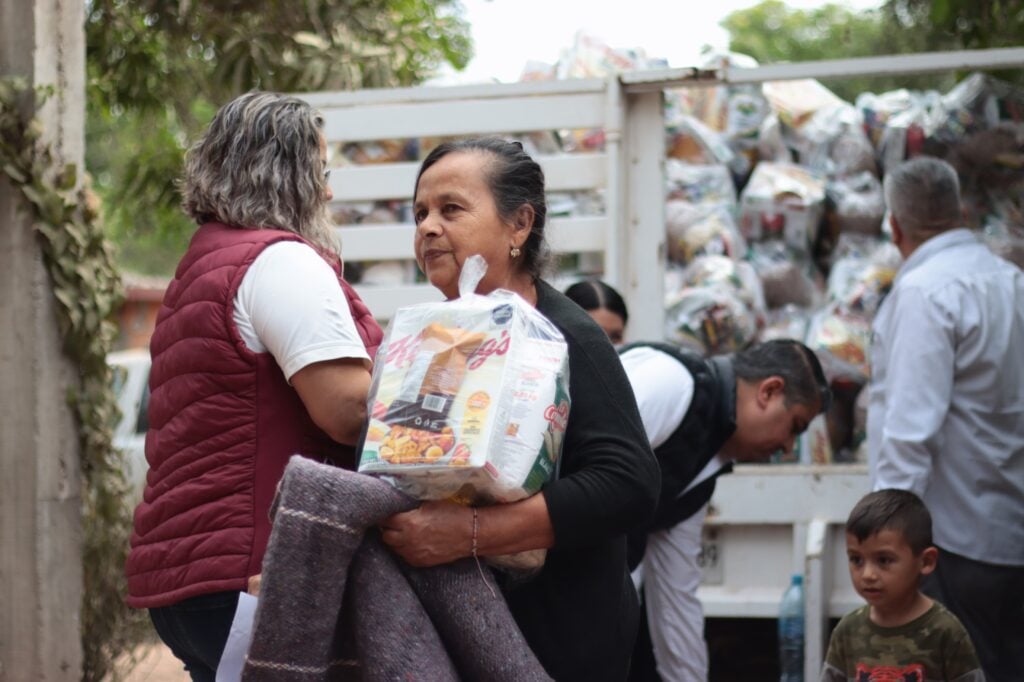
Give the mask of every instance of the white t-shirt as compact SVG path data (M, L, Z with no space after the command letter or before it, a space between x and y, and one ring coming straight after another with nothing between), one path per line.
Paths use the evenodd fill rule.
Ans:
M621 361L634 392L643 424L652 448L656 448L664 443L680 425L692 402L694 390L694 379L683 364L668 354L651 347L641 346L621 354ZM717 453L681 493L689 490L708 478L724 466L727 462Z
M315 362L344 358L369 359L351 315L348 303L334 271L313 248L300 242L279 242L265 248L247 270L236 295L233 319L246 346L255 353L270 352L289 381L296 372Z

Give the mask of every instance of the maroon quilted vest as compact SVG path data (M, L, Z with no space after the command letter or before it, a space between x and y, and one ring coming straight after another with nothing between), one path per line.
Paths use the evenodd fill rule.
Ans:
M167 606L196 595L228 590L245 590L249 576L259 573L270 532L269 507L288 458L296 453L350 467L354 465L353 450L334 442L312 422L299 398L270 353L255 353L246 347L232 319L235 296L246 270L264 248L278 241L305 241L289 231L238 229L211 222L198 229L166 292L151 341L152 362L146 457L150 467L142 501L136 509L126 572L130 606L140 608ZM384 335L364 304L339 274L356 326L372 359Z

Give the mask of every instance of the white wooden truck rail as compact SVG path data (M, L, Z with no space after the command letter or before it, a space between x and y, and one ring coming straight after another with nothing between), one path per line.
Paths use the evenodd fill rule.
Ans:
M547 233L554 253L587 253L603 265L604 278L623 292L630 310L630 339L662 339L664 326L665 196L664 89L809 78L833 78L1024 66L1024 47L768 65L751 69L669 69L625 74L607 79L320 93L300 95L324 113L329 143L444 136L461 136L604 128L605 152L539 157L550 191L601 190L606 210L604 216L551 219ZM864 465L830 466L739 466L733 475L720 478L707 522L705 578L699 592L708 617L776 617L782 594L792 573L804 574L806 597L806 679L817 679L823 657L827 618L840 616L859 603L847 574L842 524L856 500L868 490L868 474ZM330 182L337 202L411 199L417 163L395 163L335 169ZM346 261L413 259L413 228L410 224L338 227ZM441 298L428 284L356 288L378 318L388 320L398 306Z
M605 216L552 218L546 232L553 254L579 253L596 255L612 283L619 284L618 252L622 238L612 217L619 212L619 132L623 115L617 79L608 79L458 87L397 89L305 95L306 99L325 114L325 134L329 143L446 136L461 136L559 130L604 128L607 142L603 153L544 155L537 159L544 169L549 192L599 190L604 194ZM392 163L334 169L330 183L337 202L411 199L418 163ZM342 226L338 228L346 261L413 260L413 224ZM441 295L427 283L387 287L358 286L359 293L378 317L388 320L398 306L438 299Z
M707 617L777 617L781 597L792 574L804 575L805 607L805 679L817 679L825 648L828 619L840 617L862 602L852 587L847 568L844 525L851 508L870 488L864 465L777 465L738 465L733 474L719 478L705 525L703 546L705 571L698 593Z

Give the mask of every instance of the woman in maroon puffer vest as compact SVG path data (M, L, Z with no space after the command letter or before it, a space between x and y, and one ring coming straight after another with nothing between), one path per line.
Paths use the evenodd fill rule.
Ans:
M151 342L152 363L146 455L149 467L143 500L136 510L127 571L130 606L148 609L157 631L195 680L213 680L240 593L259 573L270 530L268 508L289 456L298 453L352 468L354 445L365 420L371 361L383 334L367 309L344 280L327 213L330 198L322 117L300 99L255 91L226 104L188 154L183 185L185 209L200 225L168 288Z

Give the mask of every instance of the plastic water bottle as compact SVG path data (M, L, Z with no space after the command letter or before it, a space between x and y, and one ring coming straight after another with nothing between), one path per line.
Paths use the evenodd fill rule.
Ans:
M791 583L784 594L780 606L778 622L778 631L780 666L780 682L804 682L804 635L805 629L803 575L793 575Z

